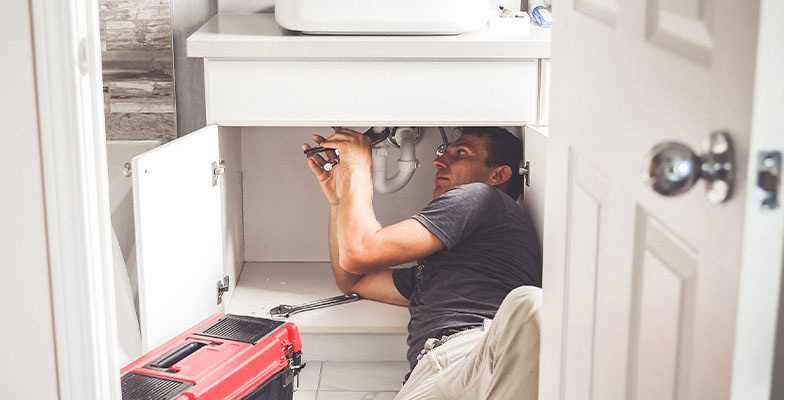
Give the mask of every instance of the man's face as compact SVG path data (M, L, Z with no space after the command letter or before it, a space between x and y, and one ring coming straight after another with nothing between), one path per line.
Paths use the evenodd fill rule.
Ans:
M482 182L487 183L494 170L486 165L486 159L488 155L489 136L479 136L472 134L464 134L447 147L445 154L435 159L433 163L437 170L433 197L437 197L449 189L456 186L469 183Z

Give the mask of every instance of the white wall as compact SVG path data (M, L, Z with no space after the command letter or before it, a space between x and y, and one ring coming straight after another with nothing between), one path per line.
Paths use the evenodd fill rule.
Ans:
M301 149L302 142L317 145L311 141L311 135L315 133L328 137L333 131L329 128L242 128L242 159L244 179L244 221L245 261L329 261L327 238L329 208L313 174L308 168L305 157ZM432 164L436 150L442 141L438 128L425 128L416 150L420 166L406 187L395 193L389 194L374 193L374 210L379 221L385 226L409 217L424 207L432 198L435 170ZM387 164L388 176L395 174L399 150L391 147ZM446 128L452 142L451 128Z
M245 261L253 261L329 262L328 241L328 230L329 207L312 172L308 168L301 146L304 142L315 145L310 138L314 132L327 137L333 132L330 128L242 128L243 213ZM419 166L409 183L398 192L385 194L375 192L373 206L378 221L385 226L407 219L420 210L433 198L435 168L432 164L436 150L442 141L438 128L422 128L423 135L416 147L416 157L419 161ZM541 156L541 160L531 160L535 168L532 172L535 191L539 191L544 178L543 159L545 141L532 136L539 134L533 133L528 145L529 157ZM536 193L526 204L540 233L542 207L540 194ZM388 176L395 174L399 150L391 146L387 163ZM454 140L453 127L446 128L450 143ZM519 128L507 128L519 136Z
M5 0L0 18L0 37L3 41L3 61L0 65L0 94L0 169L3 173L3 189L0 198L0 271L4 284L0 294L0 312L4 326L0 331L0 343L4 343L0 368L0 396L9 399L27 398L54 399L58 397L49 272L48 263L39 136L35 88L30 7L29 0Z

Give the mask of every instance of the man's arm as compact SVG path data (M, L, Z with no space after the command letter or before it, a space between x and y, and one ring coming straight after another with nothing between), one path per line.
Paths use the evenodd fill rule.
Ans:
M334 278L341 291L346 294L351 293L356 293L364 298L396 305L407 306L410 302L397 290L392 277L392 271L388 270L365 274L366 275L351 273L340 267L339 260L338 245L336 229L336 220L338 212L338 206L331 206L331 210L329 229L329 247Z
M330 209L329 228L329 250L333 274L338 287L344 294L352 293L356 283L361 279L363 275L349 272L340 267L336 227L336 223L338 212L338 205L331 205Z
M339 206L331 204L331 215L328 224L328 249L331 255L331 267L333 270L333 279L336 280L336 285L344 294L353 293L353 289L363 275L345 271L339 264L339 244L336 238L336 219L338 214Z
M375 217L372 205L372 193L370 139L359 133L342 129L321 144L339 150L341 162L336 173L342 176L338 215L336 222L336 234L338 245L340 266L344 271L356 274L375 272L429 255L444 248L444 243L415 219L408 219L383 228Z
M372 206L371 157L368 139L355 132L335 128L336 133L332 138L340 149L342 162L332 174L319 166L322 158L310 160L309 165L318 178L331 206L329 225L329 247L333 272L338 287L345 293L355 292L365 298L400 305L408 305L408 300L397 290L392 277L392 271L385 271L386 268L418 259L435 252L444 247L443 243L416 220L409 219L382 229L375 217ZM316 134L313 140L322 145L327 141ZM310 148L306 143L302 149ZM332 180L334 173L338 178ZM348 210L342 214L342 208Z
M353 291L362 297L376 301L403 306L408 306L409 302L397 289L394 283L392 275L392 270L384 270L363 275L354 287Z
M339 244L341 264L344 269L354 273L366 273L378 271L401 264L414 261L434 253L444 248L444 243L418 221L414 219L408 219L398 223L372 231L367 231L347 238L344 242ZM357 221L345 220L340 213L339 219L340 223L344 222L345 228L339 227L340 238L344 232L361 229Z

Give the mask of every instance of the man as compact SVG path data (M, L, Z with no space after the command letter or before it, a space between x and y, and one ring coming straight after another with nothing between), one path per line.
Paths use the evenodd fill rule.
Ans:
M433 162L437 170L433 200L414 217L383 228L375 218L372 206L370 138L350 130L334 128L335 134L327 139L315 134L312 139L322 146L338 150L339 166L327 172L322 167L327 161L318 155L309 160L309 164L330 204L329 246L335 280L342 291L375 300L410 307L408 359L412 370L397 399L457 398L462 399L502 399L535 398L538 388L539 327L541 303L541 256L535 230L515 200L522 191L522 177L516 172L522 157L521 141L502 128L463 128L462 135ZM416 260L417 267L405 269L389 269L389 267ZM328 151L328 161L336 155Z

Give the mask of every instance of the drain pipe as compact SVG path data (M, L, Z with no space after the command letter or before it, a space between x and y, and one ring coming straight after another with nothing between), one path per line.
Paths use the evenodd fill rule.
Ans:
M412 128L403 127L396 130L389 138L390 140L382 142L373 148L372 171L374 189L381 193L390 193L398 191L408 183L413 175L419 161L415 159L415 144L419 137L419 130ZM387 179L386 174L386 169L388 153L388 142L390 141L401 149L401 154L397 163L398 171L393 177Z

